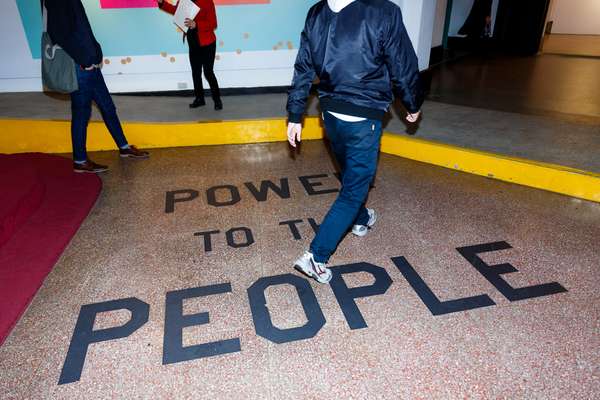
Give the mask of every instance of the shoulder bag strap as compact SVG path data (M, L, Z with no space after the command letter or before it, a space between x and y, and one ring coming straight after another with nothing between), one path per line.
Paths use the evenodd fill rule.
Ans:
M43 27L43 31L41 32L47 32L47 10L45 4L45 0L42 0L42 9Z

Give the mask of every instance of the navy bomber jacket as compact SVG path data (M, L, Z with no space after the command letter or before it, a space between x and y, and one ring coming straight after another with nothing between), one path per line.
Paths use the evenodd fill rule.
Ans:
M48 19L48 25L47 30L53 42L59 45L74 59L75 63L83 67L88 67L102 62L103 56L101 48L95 38L81 0L45 0Z
M326 0L321 0L310 9L307 16L295 65L292 86L288 93L287 109L289 122L300 122L305 111L308 94L316 75L319 79L318 87L320 104L323 111L329 111L372 119L382 119L393 99L393 94L400 98L406 109L413 114L419 111L424 100L424 95L420 82L417 58L403 23L400 8L388 0L356 0L336 14L329 7Z

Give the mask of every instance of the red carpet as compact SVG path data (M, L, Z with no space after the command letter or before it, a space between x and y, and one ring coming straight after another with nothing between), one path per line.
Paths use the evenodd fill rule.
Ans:
M70 160L56 156L41 154L19 154L17 155L0 155L0 335L0 345L2 344L36 293L62 253L95 203L102 186L101 180L96 175L74 174Z

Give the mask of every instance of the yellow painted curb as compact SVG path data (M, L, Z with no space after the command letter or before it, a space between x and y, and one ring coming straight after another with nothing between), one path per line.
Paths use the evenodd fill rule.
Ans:
M385 153L482 176L554 192L600 203L600 175L590 172L552 164L511 157L475 150L463 148L425 140L391 134L383 134L381 151Z
M600 203L600 175L562 166L493 154L410 137L385 133L382 139L382 152L469 173L550 191ZM128 140L142 148L172 147L210 145L239 144L285 141L286 120L281 118L263 120L211 121L192 123L141 123L131 122L123 124ZM0 120L0 153L42 152L51 153L71 153L70 121L20 120ZM102 122L91 122L88 129L88 151L115 149L115 145ZM303 133L303 140L321 139L324 133L318 117L306 118Z
M276 119L229 121L211 121L176 123L157 123L129 122L123 123L123 128L129 142L141 148L177 147L188 146L238 144L285 141L286 119ZM49 153L68 153L72 151L70 132L70 121L26 120L0 120L0 153L44 152ZM115 150L116 147L103 122L93 121L88 125L87 142L87 151ZM318 118L307 118L305 124L304 139L321 139L323 134Z

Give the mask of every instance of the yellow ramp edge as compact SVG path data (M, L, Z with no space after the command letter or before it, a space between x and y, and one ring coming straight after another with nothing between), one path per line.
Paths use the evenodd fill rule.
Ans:
M382 140L382 152L410 159L499 180L545 190L600 203L600 175L590 172L548 163L539 162L453 146L430 141L386 133Z
M276 119L229 121L212 121L173 123L126 122L122 124L128 141L142 148L174 147L208 145L239 144L269 142L285 140L286 122L282 117ZM0 153L44 152L49 153L70 153L72 149L70 133L70 121L34 120L0 120ZM87 143L87 151L115 150L115 145L103 122L93 121L88 124ZM306 118L306 139L322 138L322 134L318 118Z
M558 193L600 203L600 174L585 171L552 164L511 157L434 142L401 135L385 133L382 139L382 152L451 169ZM142 148L148 148L258 143L282 141L286 140L286 120L281 118L259 120L215 121L168 123L129 122L122 124L128 140ZM44 152L49 153L71 153L70 121L22 120L0 120L0 153ZM87 151L114 150L115 146L103 123L94 121L89 123ZM323 131L319 118L311 117L304 120L303 140L322 139Z

